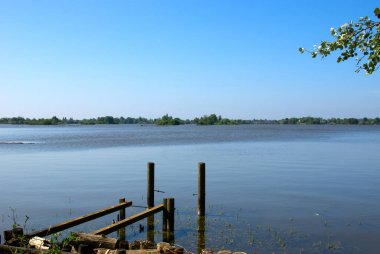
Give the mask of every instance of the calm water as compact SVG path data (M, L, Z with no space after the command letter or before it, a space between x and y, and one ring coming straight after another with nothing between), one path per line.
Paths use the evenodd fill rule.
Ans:
M127 125L105 126L0 126L0 231L11 227L14 220L28 230L38 229L115 204L120 197L125 197L136 205L146 205L146 162L151 161L156 162L156 188L166 193L156 193L156 203L169 196L176 197L176 243L196 252L198 241L196 213L197 198L193 194L197 192L197 162L206 162L207 178L207 209L205 243L207 248L239 250L264 253L379 253L380 229L380 126L282 126L260 125L224 126L178 126L168 127ZM109 224L116 215L112 215L76 228L88 232ZM133 226L128 228L128 239L141 239L146 237L146 232L141 233ZM156 215L155 241L161 241L160 228L160 215ZM135 207L127 209L127 214L131 215L143 209Z

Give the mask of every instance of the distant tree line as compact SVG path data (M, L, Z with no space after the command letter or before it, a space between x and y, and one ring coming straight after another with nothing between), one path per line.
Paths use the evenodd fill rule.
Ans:
M356 118L334 118L326 119L314 117L304 117L300 118L288 118L282 119L277 122L280 124L295 124L316 125L321 125L325 124L330 125L379 125L380 123L380 118L366 118L366 117L358 119Z
M219 115L218 117L216 114L212 114L210 115L206 115L204 116L199 118L195 118L193 121L194 124L201 125L230 125L249 124L253 124L255 120L249 120L233 119L223 118Z
M186 121L190 121L188 120L183 120L179 118L174 118L172 117L167 114L159 118L154 120L154 123L157 125L179 125L187 123L191 123Z
M77 120L72 118L65 118L60 119L55 116L51 118L26 118L20 117L4 118L0 118L0 124L34 125L59 125L76 124L84 125L107 124L145 124L168 125L197 124L195 125L229 125L252 124L279 124L302 125L380 125L380 117L374 118L331 118L327 119L316 117L286 118L279 120L256 119L250 120L224 118L215 114L207 115L201 117L197 117L192 120L187 119L185 120L179 118L175 118L166 114L160 118L155 119L151 119L140 117L136 118L130 117L116 117L108 116L86 119Z
M153 124L154 120L149 119L141 117L136 118L128 117L127 118L121 117L120 118L116 117L109 116L94 118L77 120L72 118L68 118L64 117L65 118L60 119L55 116L51 118L37 118L39 119L34 118L30 119L30 118L17 117L7 118L0 118L0 124L16 124L39 125L54 125L77 124L85 125L106 124Z

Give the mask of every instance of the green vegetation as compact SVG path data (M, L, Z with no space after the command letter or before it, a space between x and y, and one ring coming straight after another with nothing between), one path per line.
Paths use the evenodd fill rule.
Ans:
M296 124L315 125L319 125L323 124L332 125L379 125L380 123L380 118L372 118L374 119L363 117L365 118L360 119L354 118L333 118L327 119L312 117L304 117L300 118L288 118L282 119L277 122L280 124Z
M109 116L87 119L77 120L64 118L60 119L56 117L48 118L32 119L19 117L5 118L0 118L0 124L31 125L64 125L73 124L84 125L107 124L145 124L168 125L197 124L195 125L229 125L252 124L282 124L305 125L380 125L380 117L374 118L334 118L326 119L318 117L314 117L286 118L279 120L255 119L251 120L233 119L223 118L215 114L207 115L191 120L184 120L179 118L175 118L167 114L157 119L149 119L141 117L137 118L125 117L115 117Z
M157 125L178 125L185 124L185 121L178 118L174 118L172 117L167 114L162 117L163 118L155 119L154 122Z
M120 118L109 116L79 120L75 120L72 118L67 119L66 117L60 119L55 116L51 118L41 118L37 119L33 118L33 119L19 117L5 118L0 118L0 124L12 124L43 125L53 125L76 124L88 125L103 124L152 124L155 122L150 119L140 117L136 118L126 117L128 118L120 117Z
M336 29L332 27L329 31L334 38L333 42L323 41L312 50L310 51L303 48L299 48L300 53L309 52L314 59L318 56L325 57L334 51L338 50L342 51L337 59L337 63L345 61L351 58L355 58L357 67L356 72L358 72L363 69L367 74L371 74L379 68L380 56L380 21L373 21L367 16L359 18L357 22L350 21L350 22L343 25ZM374 8L374 15L380 20L380 8Z
M206 115L202 117L193 119L193 122L198 125L232 125L245 124L249 124L253 122L250 120L239 120L241 119L236 120L232 120L227 118L222 118L221 116L217 116L214 114L212 114L208 116Z

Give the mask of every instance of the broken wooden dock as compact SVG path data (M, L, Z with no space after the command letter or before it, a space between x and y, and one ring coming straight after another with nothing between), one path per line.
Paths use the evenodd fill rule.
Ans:
M27 243L33 238L37 242L40 238L44 239L47 236L61 232L84 223L92 221L112 213L118 212L117 221L107 226L98 229L88 234L80 233L73 233L82 242L76 247L75 252L82 254L93 254L95 247L102 248L128 250L132 248L125 238L125 228L130 225L147 218L148 236L147 242L154 242L154 235L148 233L154 231L154 214L162 212L162 236L163 242L174 243L175 203L173 197L164 198L161 204L155 205L154 194L154 171L155 165L151 161L147 165L147 208L141 212L126 218L126 209L134 204L132 201L128 201L124 198L119 198L119 203L79 217L42 229L24 234L22 227L4 231L4 244L0 245L0 253L19 253L22 249L27 253L44 252L44 250L31 249ZM204 222L205 208L205 163L198 163L198 215L200 220ZM110 238L105 236L114 232L118 232L119 239ZM181 249L172 254L181 254ZM197 231L204 231L204 228ZM63 253L64 249L59 250ZM101 254L110 254L108 253L98 253ZM66 250L70 252L73 250Z

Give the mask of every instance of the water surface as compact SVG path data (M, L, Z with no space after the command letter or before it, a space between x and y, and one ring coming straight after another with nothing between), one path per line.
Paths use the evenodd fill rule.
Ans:
M380 126L290 126L268 125L212 126L171 126L167 127L130 125L78 126L17 126L1 125L0 130L0 231L10 228L14 220L21 225L25 224L26 215L30 218L26 223L27 230L38 229L115 204L120 197L125 197L136 205L146 205L146 162L151 161L156 162L156 188L166 193L156 193L157 205L164 197L173 196L176 200L177 215L176 222L176 242L193 251L197 250L198 239L196 213L197 163L203 160L206 164L207 176L207 210L205 240L205 247L263 253L378 253L377 243L380 239L380 152ZM90 231L109 224L116 215L79 226L78 230ZM134 227L129 227L127 237L131 239L145 238L145 232L141 233ZM142 209L135 207L127 210L128 216ZM161 241L159 230L155 233L155 241ZM160 216L156 215L157 229L160 229Z

